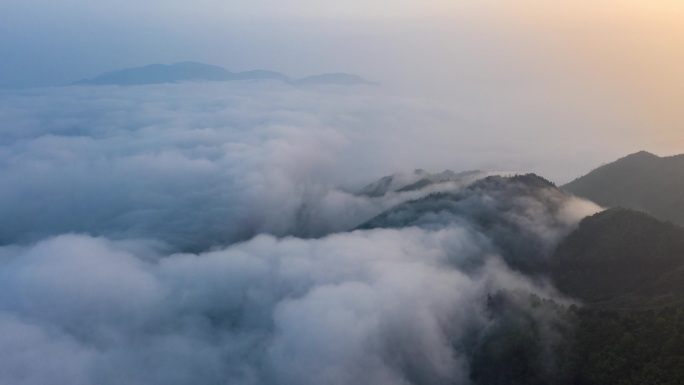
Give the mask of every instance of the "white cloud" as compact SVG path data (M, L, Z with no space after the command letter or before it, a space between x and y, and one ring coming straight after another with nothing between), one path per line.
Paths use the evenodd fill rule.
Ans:
M449 146L437 146L463 133L445 129L450 123L449 112L414 99L393 97L376 88L333 88L301 89L273 83L213 83L121 88L68 88L3 92L0 103L3 130L0 136L0 228L0 352L0 383L28 385L47 383L97 384L408 384L467 383L472 349L468 342L489 324L487 296L500 290L520 290L563 301L551 287L525 276L514 263L521 253L508 239L514 230L545 253L583 217L599 208L554 189L507 188L502 178L467 189L466 185L452 182L415 191L371 198L349 192L395 169L411 167L468 169L479 161L466 161ZM405 211L418 217L417 227L348 231L384 210L435 191L453 194L449 205L459 210L424 210L419 202ZM478 222L483 215L496 225L489 228Z
M450 128L449 113L420 100L389 96L386 91L372 87L300 89L281 84L267 83L205 83L123 88L73 87L4 92L0 101L1 125L6 128L0 134L0 222L3 228L0 243L36 240L44 236L75 231L120 238L155 238L186 249L198 250L248 237L264 230L275 234L320 235L353 227L395 204L398 200L373 200L346 193L384 174L417 167L466 169L478 166L477 160L465 161L453 139L464 133Z
M139 257L124 244L78 235L59 236L30 247L2 250L0 296L0 345L5 352L21 352L0 363L0 381L15 384L42 384L62 367L56 378L68 383L139 384L198 384L222 382L253 384L289 383L378 384L466 382L468 355L451 345L486 325L486 294L502 288L525 287L547 296L555 294L530 283L501 263L486 263L470 274L453 267L453 258L468 258L473 248L470 230L456 226L433 232L417 229L360 231L329 236L319 240L281 239L265 236L202 255L173 254L154 261L144 256L155 253L138 245Z

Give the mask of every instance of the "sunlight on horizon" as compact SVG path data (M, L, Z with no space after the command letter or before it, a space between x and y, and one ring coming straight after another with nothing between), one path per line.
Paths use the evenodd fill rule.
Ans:
M502 23L510 23L506 28L525 31L537 50L546 52L549 67L553 66L557 76L575 79L598 91L602 89L612 97L606 103L618 103L641 124L643 130L659 136L664 148L671 148L672 152L681 152L684 141L684 134L681 129L684 116L681 106L684 99L684 3L670 0L646 1L631 1L583 2L560 6L554 2L530 0L529 7L517 7L512 4L498 8Z

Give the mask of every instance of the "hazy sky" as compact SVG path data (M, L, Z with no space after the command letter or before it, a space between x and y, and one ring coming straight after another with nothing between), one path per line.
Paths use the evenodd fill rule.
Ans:
M571 129L575 125L596 131L598 137L631 136L643 138L643 145L624 148L624 152L643 148L663 155L684 152L684 136L681 126L684 116L680 106L684 96L684 7L675 0L633 0L577 1L523 0L511 1L377 0L330 2L308 0L200 1L123 0L104 2L77 0L37 0L15 1L1 0L0 5L0 86L60 85L122 67L191 60L220 65L234 71L261 68L280 71L294 77L337 71L356 73L383 84L422 94L468 99L472 107L509 121L511 126L537 125L536 115L557 115L564 125L545 129Z

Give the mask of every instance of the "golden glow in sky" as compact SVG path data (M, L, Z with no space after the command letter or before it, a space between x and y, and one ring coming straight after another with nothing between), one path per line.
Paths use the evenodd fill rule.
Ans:
M515 35L520 43L529 47L532 57L530 61L559 79L582 84L589 90L607 93L606 105L621 105L626 114L632 114L644 129L662 137L663 143L671 143L674 150L680 152L684 143L684 53L684 2L672 0L625 0L561 2L556 1L528 0L530 1L490 2L480 10L479 17L488 24Z
M443 51L442 56L419 58L427 63L422 66L429 72L431 61L445 60L457 67L462 58L457 57L460 53L449 46L450 41L467 38L489 50L487 44L493 44L502 49L519 50L518 54L494 53L495 59L528 66L532 71L539 71L540 76L553 78L555 82L564 82L586 87L585 91L606 94L605 103L612 108L624 109L626 114L631 114L644 129L662 137L662 143L676 143L678 152L684 145L684 33L684 0L520 0L514 1L476 0L397 0L393 1L381 0L336 2L318 2L303 0L300 8L290 8L293 14L313 16L371 19L395 20L399 23L420 20L441 23L440 31L423 45L435 44L435 52Z

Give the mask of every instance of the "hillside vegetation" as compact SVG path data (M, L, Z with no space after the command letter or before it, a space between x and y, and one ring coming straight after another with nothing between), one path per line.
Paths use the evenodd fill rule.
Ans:
M604 165L577 179L561 187L575 195L589 199L604 207L624 207L646 212L662 220L667 220L684 225L684 155L662 157L643 151L622 158L609 164Z
M491 325L476 348L471 368L471 378L475 384L486 385L520 384L625 385L657 384L670 385L684 384L684 228L629 209L615 208L585 218L576 229L561 242L551 258L550 276L558 288L566 295L582 302L579 306L564 306L551 301L513 293L498 293L489 298Z
M553 261L552 277L560 290L593 306L634 309L684 304L684 228L670 223L658 220L646 214L616 207L583 219L576 231L570 234L557 248Z

